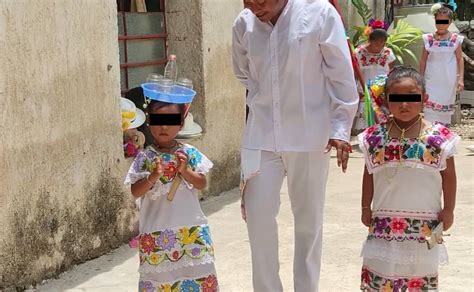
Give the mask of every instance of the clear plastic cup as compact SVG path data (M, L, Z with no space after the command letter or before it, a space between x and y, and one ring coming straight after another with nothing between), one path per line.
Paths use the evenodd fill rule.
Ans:
M160 74L156 73L150 73L147 77L146 82L149 83L159 83L160 79L161 80L165 78Z
M171 92L173 87L175 84L175 82L173 80L164 78L157 82L158 86L158 90L165 93L169 93Z
M193 84L191 80L187 78L183 78L183 76L181 79L180 77L176 83L177 85L185 87L191 89L193 89Z

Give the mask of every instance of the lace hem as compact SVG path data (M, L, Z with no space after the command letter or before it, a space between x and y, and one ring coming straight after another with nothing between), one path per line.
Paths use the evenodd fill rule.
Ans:
M446 248L444 244L440 244L432 250L428 250L426 244L421 244L417 243L411 244L403 244L397 243L393 244L389 242L382 242L379 240L369 240L364 242L361 254L362 257L369 259L376 259L381 261L403 265L411 265L419 263L436 261L440 265L448 265L449 260Z
M183 268L203 265L208 264L213 264L215 260L214 255L207 254L199 260L187 258L181 260L177 262L164 262L157 266L151 265L147 263L140 264L139 273L158 273L174 271Z
M126 186L130 186L138 181L139 181L147 177L150 173L148 172L143 172L139 173L129 173L126 178L124 182L124 183Z
M166 184L162 184L158 181L153 188L149 191L148 190L147 195L149 195L151 200L155 200L162 196L167 196L171 188L172 182ZM178 187L178 191L188 189L193 189L193 185L188 183L183 179L179 186Z
M185 277L181 277L176 279L171 282L162 282L154 280L146 280L140 277L139 286L139 291L154 291L158 292L181 291L208 292L215 292L219 291L219 287L217 279L215 272L210 272L212 273L207 273L200 277L194 278Z

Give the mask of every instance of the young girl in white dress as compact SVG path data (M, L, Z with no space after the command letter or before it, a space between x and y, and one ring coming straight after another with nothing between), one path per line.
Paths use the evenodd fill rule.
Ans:
M460 138L440 123L432 123L422 118L423 101L427 99L423 79L414 68L406 67L395 67L386 80L385 100L392 115L386 123L376 125L367 129L359 135L360 144L365 156L366 164L363 178L362 199L362 223L370 229L362 251L363 263L361 278L361 291L391 291L395 292L412 291L438 291L438 265L447 263L447 253L441 239L443 226L445 231L453 224L456 190L456 176L453 156ZM431 239L438 235L434 244Z
M449 32L448 29L453 20L453 12L452 7L446 4L437 3L433 6L432 11L435 17L437 32L423 35L424 48L420 62L420 73L424 76L426 84L426 89L430 99L426 102L424 111L426 119L432 122L439 122L448 125L451 121L451 117L454 112L454 106L456 93L464 89L464 84L463 78L464 74L464 63L462 55L462 48L463 36L459 34Z
M387 26L382 20L375 20L371 19L366 30L368 35L368 43L360 46L355 50L356 57L364 78L362 81L368 84L375 80L379 75L387 75L394 65L396 59L395 56L390 48L386 47L386 43L388 38L387 30ZM355 130L363 130L368 127L364 115L364 100L361 98L355 126ZM363 95L363 90L359 88L360 93Z
M182 127L186 110L185 105L151 101L147 108L149 113L148 122L152 120L152 115L159 121L157 125L150 123L150 127L154 140L154 144L149 146L137 155L127 175L125 183L131 186L131 191L134 197L141 199L139 226L139 248L140 270L139 291L153 292L186 291L214 292L219 290L214 265L214 251L207 220L201 209L198 197L198 191L206 187L206 175L213 165L209 159L192 145L178 143L175 138ZM168 198L175 180L180 181L173 199ZM170 117L178 117L181 123L170 123Z

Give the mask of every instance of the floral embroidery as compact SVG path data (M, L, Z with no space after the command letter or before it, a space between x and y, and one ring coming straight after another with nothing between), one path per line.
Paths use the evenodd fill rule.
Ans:
M423 277L403 278L390 278L379 275L370 270L369 270L365 265L362 269L361 278L361 290L373 289L377 291L404 292L417 292L433 290L438 290L438 275L432 275L434 276L428 275Z
M453 138L453 133L443 125L439 124L434 124L423 132L418 139L408 139L401 141L397 138L389 138L385 124L379 124L369 128L362 134L363 142L368 153L367 159L369 170L375 169L385 164L405 162L418 163L431 168L437 168L441 167L442 158L442 154L446 144Z
M139 291L142 292L217 292L219 288L217 278L215 275L212 274L207 276L196 279L187 279L179 281L173 283L157 284L151 281L140 281L139 286Z
M202 158L202 154L195 148L188 148L186 152L186 153L188 157L188 161L191 167L195 168L197 165L201 163Z
M417 241L421 243L425 243L427 238L431 235L432 230L439 224L438 220L392 217L373 217L369 231L368 240L377 239L384 239L388 241L395 240L399 242L406 241Z
M143 171L152 172L155 167L155 161L161 161L164 167L163 171L163 175L159 179L161 183L166 184L173 181L177 173L178 162L177 158L175 154L163 153L158 153L154 151L148 149L141 152L137 157L135 162L134 169L137 172L145 172ZM183 147L177 150L184 153L188 156L188 164L194 171L198 165L202 162L203 156L196 148L192 147Z
M361 61L361 65L365 67L366 66L379 65L383 67L385 67L387 64L391 51L389 48L385 48L382 53L375 54L369 53L365 46L360 46L357 51L357 58Z
M198 225L200 226L185 227L175 230L168 229L149 233L144 233L140 235L139 243L140 259L140 263L147 263L156 266L166 262L176 262L186 257L192 259L201 259L207 256L213 256L214 252L211 239L208 225Z
M425 104L425 107L430 109L434 111L443 112L454 112L455 106L454 104L450 104L446 105L433 102L428 100Z
M450 39L448 40L436 40L434 37L433 33L431 33L427 35L428 43L430 48L440 48L447 47L451 48L455 46L458 35L454 33L452 35Z

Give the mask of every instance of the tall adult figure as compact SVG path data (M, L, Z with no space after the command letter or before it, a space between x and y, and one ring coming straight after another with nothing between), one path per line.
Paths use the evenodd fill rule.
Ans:
M318 291L321 261L323 208L330 155L329 150L333 147L337 148L337 163L346 171L350 148L350 129L357 109L358 97L350 55L342 22L335 8L326 0L244 0L245 9L236 18L233 28L233 62L235 74L248 90L247 103L250 111L244 132L241 152L243 180L242 199L242 212L247 225L252 255L253 283L254 290L260 292L278 292L283 290L279 274L277 216L280 203L280 190L285 176L287 176L289 193L295 224L294 289L299 292L309 292Z

